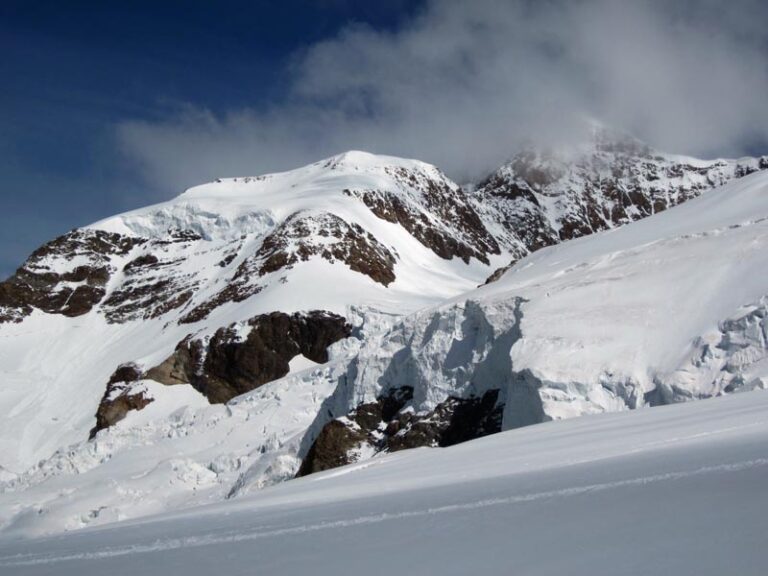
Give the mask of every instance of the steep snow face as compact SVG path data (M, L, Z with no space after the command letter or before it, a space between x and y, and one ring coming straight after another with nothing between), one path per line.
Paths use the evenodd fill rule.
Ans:
M662 153L627 135L618 134L603 127L595 127L591 141L577 148L558 150L527 149L519 153L480 184L474 192L485 218L500 225L500 229L493 229L502 244L518 252L519 257L545 246L612 228L650 216L698 196L705 191L760 170L768 169L768 156L756 158L705 160Z
M363 322L367 315L407 313L478 285L493 268L508 260L483 225L463 191L434 167L418 161L351 152L294 171L251 178L226 179L193 188L169 202L120 215L72 232L41 247L0 289L0 408L5 417L0 425L0 463L5 475L19 473L61 447L87 438L110 376L123 363L134 363L142 372L163 362L189 334L202 339L220 328L270 312L328 311Z
M400 321L389 331L378 335L365 342L355 362L351 367L348 386L338 388L339 409L344 410L372 401L386 393L407 386L414 388L412 405L417 411L431 410L450 396L461 397L481 396L490 390L503 389L504 393L512 375L509 354L510 349L520 336L521 299L513 297L484 306L473 300L464 300L413 314Z

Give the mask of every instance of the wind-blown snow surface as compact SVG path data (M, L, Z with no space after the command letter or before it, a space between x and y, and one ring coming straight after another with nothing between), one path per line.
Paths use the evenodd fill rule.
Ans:
M162 516L48 538L0 541L0 571L6 575L67 574L135 574L138 566L147 574L336 574L471 574L480 571L497 574L614 576L626 574L764 575L768 554L764 543L768 501L764 496L768 457L768 393L756 391L706 401L547 423L506 432L445 449L424 449L402 452L275 486L243 499Z

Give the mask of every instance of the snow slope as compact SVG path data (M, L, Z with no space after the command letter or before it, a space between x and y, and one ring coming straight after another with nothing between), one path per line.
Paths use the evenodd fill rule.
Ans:
M246 498L187 511L41 539L0 541L0 570L6 575L69 574L135 574L138 565L147 574L207 574L213 571L231 574L388 574L400 570L415 574L461 575L478 572L537 575L695 574L701 576L725 574L763 575L768 561L763 535L768 505L764 495L768 456L768 393L756 391L706 401L547 423L506 432L445 449L423 449L398 453L278 485Z
M630 406L643 404L643 395L658 388L664 401L719 394L728 384L765 387L768 371L762 359L766 358L766 310L768 255L768 176L760 173L726 185L674 209L616 230L544 250L520 263L497 284L468 295L488 302L514 294L529 301L523 306L522 339L514 344L510 356L517 372L528 370L552 392L549 399L558 410L584 412L578 405L579 396L592 403L591 393L602 390ZM606 408L596 397L594 406ZM718 354L724 362L711 362ZM752 321L737 325L748 316ZM580 386L592 387L585 392Z
M56 451L52 456L7 482L0 491L0 531L7 535L28 536L84 528L232 498L293 477L301 463L297 457L302 439L321 409L322 403L333 391L355 349L354 338L332 346L331 362L322 366L306 368L241 396L225 404L208 405L205 399L177 397L185 391L196 394L189 386L164 386L147 380L148 390L159 398L143 410L130 412L125 419L101 433L92 441L82 441Z
M227 179L193 188L171 201L113 217L72 233L39 249L22 268L5 309L0 297L0 455L0 476L16 476L62 447L87 439L109 378L119 365L132 362L146 369L161 363L188 334L208 335L220 327L264 313L329 310L361 324L368 315L403 314L474 287L509 256L503 252L484 254L475 229L468 230L438 210L454 211L462 207L459 188L434 167L418 161L350 152L296 170L252 178ZM436 237L457 238L457 249L474 250L472 258L440 256L401 225L378 217L364 202L350 194L368 190L396 200ZM365 269L374 254L380 258L381 270ZM437 189L445 205L428 201Z

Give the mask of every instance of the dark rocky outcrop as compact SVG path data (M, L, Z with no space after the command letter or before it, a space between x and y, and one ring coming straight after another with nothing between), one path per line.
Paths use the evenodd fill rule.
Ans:
M96 415L96 425L91 429L89 438L93 439L99 431L109 427L124 419L128 412L132 410L141 410L154 400L146 394L144 388L136 388L132 385L143 377L139 368L133 364L125 364L118 367L109 379L105 393L99 405Z
M127 280L103 302L102 310L108 321L112 323L121 323L131 320L156 318L173 310L181 307L189 301L194 294L195 285L187 285L170 275L164 279L156 277Z
M480 397L462 398L450 397L425 415L420 415L406 412L391 420L384 432L386 437L386 450L393 451L423 446L435 446L446 447L501 431L503 405L498 404L499 390L490 390Z
M142 409L153 401L143 386L135 386L136 382L146 379L168 385L190 384L207 397L211 403L222 403L287 374L290 360L299 354L321 364L328 361L327 348L335 342L351 335L351 327L343 317L323 311L315 311L304 314L298 313L290 315L278 312L257 316L249 320L245 328L234 325L219 329L210 338L198 339L189 336L178 344L173 354L162 363L143 373L137 365L130 363L119 366L110 378L96 414L96 424L90 433L90 437L122 420L129 411ZM247 337L238 336L247 330Z
M34 252L23 265L8 279L0 284L0 322L19 322L36 308L50 314L60 314L73 317L85 314L103 299L106 292L105 287L113 271L109 258L114 255L123 255L147 240L98 230L76 229L45 244ZM74 266L68 263L75 261L79 263Z
M247 280L241 281L236 277L222 290L207 300L197 305L179 319L179 324L191 324L203 320L208 317L213 310L225 304L235 302L241 302L262 291L263 287L258 284L249 284Z
M143 254L126 264L122 269L125 273L130 275L142 270L151 269L155 267L159 264L158 258L152 254Z
M164 239L153 239L146 244L143 253L123 266L124 279L117 288L113 290L101 305L101 310L109 323L122 323L127 321L157 318L173 310L181 308L191 300L200 284L195 275L184 271L184 258L178 255L178 249L192 248L203 239L194 232L170 229Z
M462 398L450 397L430 411L418 413L407 407L413 396L413 387L403 387L390 391L373 402L360 405L346 416L332 420L325 425L310 447L301 465L298 476L302 476L355 462L363 452L390 452L419 447L445 447L501 431L503 405L498 403L499 390L490 390L481 397Z
M396 261L392 252L358 224L348 222L331 213L311 214L297 212L289 217L264 239L259 249L240 264L225 288L211 298L196 306L181 318L180 323L193 323L204 319L216 308L230 302L240 302L260 292L264 288L257 282L263 276L291 268L298 263L314 257L322 258L332 263L340 260L352 270L365 275L386 287L395 280L394 266Z
M338 260L345 263L352 270L368 276L375 281L386 286L395 280L394 268L395 258L389 250L358 224L351 224L335 215L328 213L307 215L300 213L295 213L265 239L256 255L259 262L258 274L262 276L292 266L298 262L308 260L312 257L318 256L332 263Z
M462 191L451 187L446 182L423 178L402 168L393 168L388 171L405 188L419 192L418 200L411 199L408 195L389 191L375 190L344 190L345 195L358 198L378 217L389 222L398 224L421 243L443 259L458 257L467 263L473 257L487 264L489 254L500 254L500 247Z
M350 421L335 419L326 424L318 437L312 445L308 454L302 461L297 477L305 476L314 473L343 466L357 461L358 456L355 452L363 445L370 444L369 433Z
M222 403L287 374L290 360L300 354L318 363L328 362L327 348L335 342L349 336L352 328L343 317L323 311L314 311L307 313L288 314L277 312L256 316L247 322L245 329L237 329L235 325L219 329L210 338L202 339L187 338L179 343L174 353L162 363L147 372L146 377L165 384L190 383L213 403ZM247 330L247 336L239 336Z

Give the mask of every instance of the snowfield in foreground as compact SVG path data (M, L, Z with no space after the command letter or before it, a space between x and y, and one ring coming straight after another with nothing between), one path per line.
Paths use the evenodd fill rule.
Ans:
M233 574L449 574L604 575L638 574L763 575L768 562L765 535L768 501L765 497L765 481L768 476L768 392L754 391L699 402L551 422L506 432L445 449L420 449L398 453L274 486L252 495L225 503L42 539L0 541L0 572L5 575L70 574L208 574L214 571Z

